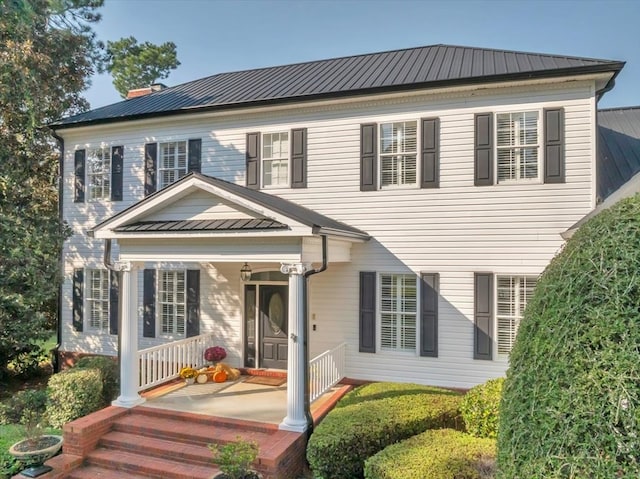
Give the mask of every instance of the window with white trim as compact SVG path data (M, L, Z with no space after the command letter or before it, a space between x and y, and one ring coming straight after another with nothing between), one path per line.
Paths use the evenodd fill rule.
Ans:
M111 154L110 147L102 147L88 150L87 161L87 171L88 199L91 201L110 198L111 178Z
M417 121L407 121L403 122L384 123L380 124L380 175L382 187L416 184L417 178Z
M173 270L160 270L158 273L158 310L160 313L160 328L159 335L166 337L185 337L186 323L186 276L184 270L175 271Z
M539 161L540 157L539 150L539 112L535 111L500 113L496 114L497 150L497 174L498 182L529 180L535 180L539 178Z
M518 328L526 306L532 295L537 282L537 276L497 276L497 316L497 332L498 354L505 355L509 354L514 344Z
M175 142L167 142L159 144L159 166L158 168L159 188L162 188L178 180L187 174L187 141L177 141Z
M277 186L289 186L289 132L285 132L267 133L263 134L262 139L262 181L264 187Z
M88 313L88 329L94 332L105 333L109 333L109 296L110 292L109 273L107 269L88 269L86 276L87 286L86 305Z
M417 339L417 280L415 275L391 274L380 274L380 293L381 349L386 350L415 352Z

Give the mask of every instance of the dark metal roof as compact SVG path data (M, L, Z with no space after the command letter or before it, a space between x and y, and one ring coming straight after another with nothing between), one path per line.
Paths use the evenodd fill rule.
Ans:
M189 231L195 232L204 231L216 231L223 232L246 231L254 231L277 230L288 229L287 225L268 219L248 219L243 219L198 220L170 221L143 221L118 227L114 231L121 232L161 232L178 231L182 232Z
M169 194L182 183L194 177L249 201L276 212L312 228L314 234L324 234L369 240L370 236L367 233L285 199L256 190L252 190L240 185L199 173L191 172L176 182L150 195L94 227L89 234L93 234L93 230L100 228L103 224L109 222L150 201L160 195ZM135 231L121 229L140 225L144 222L119 227L116 231ZM165 224L173 223L169 221L152 222ZM192 221L176 222L175 223L189 223ZM280 223L273 221L274 225Z
M216 110L290 102L462 84L506 81L527 78L554 77L570 74L608 72L618 73L625 63L617 61L446 45L428 46L235 72L218 74L96 109L60 120L50 126L58 129L87 124L114 122L206 110Z
M598 146L597 169L597 197L599 201L603 200L613 193L640 171L640 106L634 107L598 110Z

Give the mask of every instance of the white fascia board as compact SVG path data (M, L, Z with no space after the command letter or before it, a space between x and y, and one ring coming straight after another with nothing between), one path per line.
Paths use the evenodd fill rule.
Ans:
M93 238L100 239L156 239L197 238L280 238L294 237L296 238L305 237L314 237L311 228L307 228L307 232L293 231L289 230L261 231L227 231L223 232L209 231L156 231L150 232L146 231L140 232L115 232L111 230L95 232Z

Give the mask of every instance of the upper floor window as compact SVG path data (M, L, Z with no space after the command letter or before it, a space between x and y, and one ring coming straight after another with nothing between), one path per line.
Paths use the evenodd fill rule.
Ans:
M176 181L186 175L187 171L187 141L178 141L176 142L167 142L159 144L159 166L158 170L159 188L162 188Z
M406 351L415 352L417 339L417 283L415 275L392 274L380 274L380 294L381 346L382 350Z
M263 134L262 171L263 172L262 179L264 187L275 186L289 186L289 132L278 132L276 133L267 133Z
M87 166L88 200L108 199L110 197L111 185L111 151L109 147L102 147L94 149L88 151L88 157Z
M539 116L537 110L527 112L503 113L496 114L497 150L497 177L499 182L518 180L534 180L539 178L539 135L538 131L539 125Z
M412 121L386 123L380 124L380 168L381 186L403 185L416 184L417 178L417 121Z
M160 336L185 337L186 325L186 290L185 271L176 271L162 270L158 272L158 303L160 314Z
M537 277L533 276L497 276L497 336L498 354L509 354L514 344L518 328L526 306L532 295L537 282Z
M105 269L89 269L87 272L87 309L89 314L88 323L88 327L92 332L109 333L109 272Z

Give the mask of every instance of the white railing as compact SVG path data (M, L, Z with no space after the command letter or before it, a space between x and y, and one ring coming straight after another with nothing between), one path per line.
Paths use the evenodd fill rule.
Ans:
M309 363L309 372L310 402L312 403L345 377L345 361L346 343L342 343L334 348L326 351L313 359Z
M177 378L182 367L198 368L204 366L204 351L214 343L214 333L209 333L138 351L139 375L139 382L138 391L144 390L172 379Z

